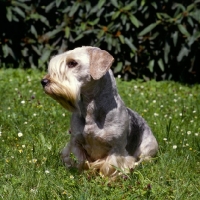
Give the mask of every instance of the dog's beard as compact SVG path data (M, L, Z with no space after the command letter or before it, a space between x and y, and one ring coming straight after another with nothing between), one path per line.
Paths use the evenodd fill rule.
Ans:
M50 81L49 83L44 89L46 93L58 102L66 109L71 112L73 112L77 110L78 108L77 103L79 99L80 96L79 85L76 79L72 80L69 80L64 82L60 82L52 78L47 79Z

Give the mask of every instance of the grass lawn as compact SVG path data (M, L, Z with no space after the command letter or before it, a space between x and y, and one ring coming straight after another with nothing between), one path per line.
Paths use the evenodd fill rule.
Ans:
M93 175L87 171L80 173L74 169L66 170L62 164L59 157L59 152L65 145L69 138L68 130L69 126L70 113L66 111L56 102L44 93L40 84L40 79L45 75L35 70L22 71L24 70L1 70L0 71L0 199L44 200L49 199L98 200L132 200L137 199L141 200L145 199L168 200L166 199L197 200L200 198L200 85L188 86L172 82L158 82L152 81L148 82L136 81L127 82L117 81L120 94L128 107L132 108L143 116L149 124L153 131L159 143L159 152L156 158L150 163L146 162L141 164L131 173L127 176L123 176L112 182L107 178Z

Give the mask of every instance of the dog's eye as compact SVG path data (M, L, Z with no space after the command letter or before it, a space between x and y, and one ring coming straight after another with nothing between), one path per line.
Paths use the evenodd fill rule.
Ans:
M72 60L73 61L69 61L67 64L69 68L71 68L75 67L78 63L76 61Z

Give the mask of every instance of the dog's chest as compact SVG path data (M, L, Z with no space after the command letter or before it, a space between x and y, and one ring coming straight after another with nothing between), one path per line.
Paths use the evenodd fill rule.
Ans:
M88 124L86 125L85 125L83 133L82 132L84 139L85 143L84 141L83 147L87 152L88 154L91 158L93 160L99 159L105 157L110 149L112 148L104 136L103 132L99 128L97 125L98 124Z

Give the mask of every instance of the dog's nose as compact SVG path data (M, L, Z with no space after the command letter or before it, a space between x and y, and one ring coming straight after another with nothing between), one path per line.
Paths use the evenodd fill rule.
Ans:
M42 86L44 87L48 84L49 80L47 79L42 79L41 82Z

